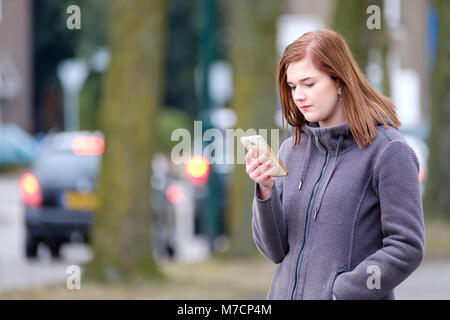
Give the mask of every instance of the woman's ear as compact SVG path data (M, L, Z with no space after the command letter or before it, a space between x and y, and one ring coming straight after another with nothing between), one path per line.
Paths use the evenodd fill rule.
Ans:
M336 80L337 91L338 95L341 95L342 93L339 79Z

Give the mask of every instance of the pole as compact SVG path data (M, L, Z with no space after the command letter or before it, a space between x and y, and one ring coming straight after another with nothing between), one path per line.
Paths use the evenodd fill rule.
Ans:
M202 107L203 111L208 111L211 107L211 100L209 94L209 71L213 58L214 52L214 42L213 44L214 36L214 0L201 0L202 7L201 8L203 20L202 36L201 37L202 72L202 91Z
M215 28L214 23L215 18L214 16L215 0L201 0L201 15L203 19L201 34L201 72L201 94L202 114L209 118L209 112L211 109L211 100L209 86L209 72L214 56L214 32ZM203 200L202 207L201 227L208 238L210 247L211 250L213 248L214 239L217 233L217 208L216 191L215 182L216 178L214 173L211 169L207 185L207 192L206 196ZM207 130L212 126L208 118L202 129Z

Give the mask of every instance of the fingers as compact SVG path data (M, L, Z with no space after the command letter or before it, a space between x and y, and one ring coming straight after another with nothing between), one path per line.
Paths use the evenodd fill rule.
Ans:
M266 167L266 168L261 170L264 171L258 176L257 181L258 182L265 180L270 177L273 181L273 177L272 175L276 172L278 168L274 166L272 166L270 159L268 162L270 162Z
M249 166L249 175L251 179L257 182L264 180L276 171L273 169L277 167L272 167L272 162L270 159L263 163L264 164L259 164L254 168L253 169L254 165Z
M253 152L254 154L253 148L251 148L250 151L248 151L245 157L245 161L246 165L250 165L251 163L251 159L253 156Z
M246 165L248 165L252 164L255 160L255 150L252 148L250 148L250 151L248 151L245 157Z
M245 157L246 165L246 172L253 181L260 183L266 183L269 181L274 181L274 177L272 175L277 171L277 167L272 165L272 161L269 159L266 160L266 155L262 153L260 157L254 158L255 149L251 148L248 152Z
M249 151L247 153L245 157L246 166L247 165L249 165L253 163L259 159L259 157L263 157L267 156L263 153L259 155L258 156L258 151L251 147Z
M262 155L258 158L250 158L250 155L251 157L253 153L253 149L250 149L252 150L248 152L246 156L246 171L249 175L258 165L260 165L265 158L265 155ZM248 162L247 160L247 156L249 156Z

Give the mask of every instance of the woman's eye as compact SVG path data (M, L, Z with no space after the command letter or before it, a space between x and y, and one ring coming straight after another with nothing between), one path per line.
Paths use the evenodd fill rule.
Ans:
M295 90L296 87L290 87L291 90Z
M310 84L305 84L306 87L311 87L315 84L313 83L308 83Z

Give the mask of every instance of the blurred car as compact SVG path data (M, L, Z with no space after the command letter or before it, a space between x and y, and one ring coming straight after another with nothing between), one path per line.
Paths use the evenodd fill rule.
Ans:
M74 240L88 242L89 229L92 221L92 213L96 206L96 194L97 176L101 162L101 156L104 150L104 138L100 132L62 132L48 135L43 139L38 153L32 165L31 171L24 174L20 182L20 192L25 208L26 246L25 250L27 258L33 258L37 256L38 246L41 242L47 244L53 258L59 258L61 245Z
M413 150L416 154L420 165L419 172L419 178L421 189L421 193L424 193L428 171L427 161L428 161L429 150L428 146L421 138L416 135L408 134L403 133L403 136L408 144Z

